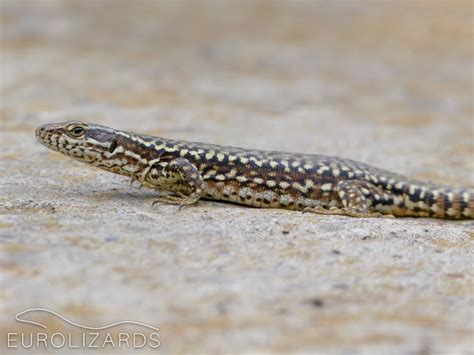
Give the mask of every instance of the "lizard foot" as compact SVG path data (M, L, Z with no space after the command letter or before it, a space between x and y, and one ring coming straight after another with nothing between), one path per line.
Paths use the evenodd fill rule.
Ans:
M353 217L366 218L393 218L393 215L384 215L378 212L370 213L362 213L355 210L349 208L331 209L326 209L319 207L306 207L303 211L303 213L312 213L324 215L337 215Z
M181 210L184 206L188 206L196 204L200 198L200 195L194 193L190 195L186 195L182 193L178 192L178 193L160 196L153 201L152 206L153 206L158 203L177 205L179 205L179 210Z

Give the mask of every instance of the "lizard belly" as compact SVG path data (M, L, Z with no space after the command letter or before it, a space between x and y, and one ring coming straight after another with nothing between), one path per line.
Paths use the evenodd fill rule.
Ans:
M257 187L253 185L241 183L206 180L204 182L204 198L214 200L230 202L250 206L262 208L282 208L294 210L302 210L307 207L340 208L342 205L338 199L329 195L325 196L318 196L315 194L303 194L293 189L286 189L286 190Z

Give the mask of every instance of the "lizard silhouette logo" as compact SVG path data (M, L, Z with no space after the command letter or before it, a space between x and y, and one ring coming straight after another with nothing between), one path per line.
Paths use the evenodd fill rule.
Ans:
M42 331L24 332L11 332L7 333L7 348L40 349L61 349L65 348L76 349L136 349L143 348L147 346L155 349L161 346L159 329L153 326L140 322L129 320L124 320L100 326L92 326L78 323L52 310L44 308L30 308L15 315L15 320L21 323L33 325L37 331L38 326ZM43 319L49 316L53 316L55 322L59 321L65 323L64 328L76 328L73 330L60 332L60 331L51 332L49 322ZM41 314L42 318L38 320L34 318L35 314ZM118 332L113 328L119 328ZM122 331L125 327L127 331ZM57 329L56 325L53 329Z

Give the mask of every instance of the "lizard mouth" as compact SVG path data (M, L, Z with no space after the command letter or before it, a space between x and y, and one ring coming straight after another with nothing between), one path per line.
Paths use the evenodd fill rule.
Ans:
M50 149L57 151L59 150L58 143L59 134L55 134L48 129L48 125L43 125L37 128L36 127L35 133L37 141L39 142Z
M44 135L45 135L46 129L47 128L46 125L43 125L36 128L35 133L37 140L41 142L42 143Z
M53 143L52 139L52 135L47 129L47 127L48 126L44 125L37 128L36 127L35 133L37 141L51 149L53 149L57 150L57 148Z

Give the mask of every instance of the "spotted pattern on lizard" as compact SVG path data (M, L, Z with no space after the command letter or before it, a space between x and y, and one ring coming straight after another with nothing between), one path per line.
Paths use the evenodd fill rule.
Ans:
M36 128L37 139L45 146L72 158L140 182L145 186L162 192L155 202L183 205L192 205L203 199L226 201L249 206L298 210L324 214L343 215L357 217L371 217L384 215L440 218L449 219L474 219L474 189L450 187L419 181L348 159L321 155L255 150L167 139L121 131L99 125L70 121L62 123L52 123Z

